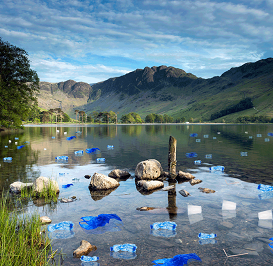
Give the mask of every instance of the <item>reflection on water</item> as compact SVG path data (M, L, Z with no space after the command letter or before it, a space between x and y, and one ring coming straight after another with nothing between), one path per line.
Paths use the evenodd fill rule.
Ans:
M80 241L84 239L97 246L97 250L91 252L88 256L100 256L99 265L152 265L151 261L162 258L171 258L178 254L196 253L202 260L194 265L272 265L273 253L268 244L269 238L273 237L272 214L273 192L263 192L256 189L259 183L272 185L273 138L267 134L273 131L273 125L158 125L106 126L97 126L27 127L24 133L1 135L1 158L10 156L14 158L11 163L1 162L0 170L1 176L0 181L1 189L8 190L9 184L15 181L29 182L41 175L57 180L60 188L58 202L47 204L42 200L25 200L20 205L26 213L38 212L41 216L46 215L52 219L52 223L59 223L63 221L70 221L74 222L73 234L53 236L53 247L67 254L63 265L80 265L80 260L73 258L73 252L79 245ZM175 191L165 191L159 190L146 192L137 186L134 177L134 170L139 161L154 158L161 162L163 169L167 170L168 156L168 143L170 135L177 139L177 170L190 172L198 179L202 180L202 187L217 191L212 194L203 193L195 186L184 180L164 181L164 186L175 185ZM123 225L119 230L106 230L112 225L107 224L100 234L91 234L79 226L80 217L95 216L101 214L116 214L122 219ZM121 185L114 190L98 191L89 190L90 179L85 179L85 175L92 175L96 172L107 175L114 169L127 170L133 177L117 180ZM177 227L175 234L161 236L162 231L150 233L150 225L156 222L169 221L176 221ZM123 243L134 243L138 247L135 255L122 253L110 254L109 246ZM217 233L218 238L199 242L198 233ZM225 172L211 172L208 168L222 164L225 168ZM100 148L100 154L86 154L85 149ZM74 195L77 200L67 203L61 203L61 198L70 198ZM68 161L64 163L54 160L58 156L68 156ZM184 198L178 192L183 188L192 195ZM235 255L241 253L253 254L227 258L223 249L229 254ZM185 154L195 152L197 157L187 158ZM189 136L195 132L201 141L196 143L196 138ZM75 151L84 150L83 156L76 156ZM105 158L105 162L97 163L96 158ZM62 185L73 183L70 188L62 188ZM66 137L74 135L75 139L68 141ZM148 207L144 212L139 209L144 206ZM17 149L17 145L26 145L21 149ZM195 160L200 160L202 164L194 164ZM240 156L243 151L248 156ZM108 149L108 144L114 148ZM269 142L264 139L269 138Z

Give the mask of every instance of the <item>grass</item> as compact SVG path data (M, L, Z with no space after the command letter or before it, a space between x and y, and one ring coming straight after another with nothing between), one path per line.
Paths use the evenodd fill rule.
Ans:
M2 198L0 200L0 241L1 245L0 256L0 266L25 266L52 265L50 261L49 254L53 252L50 244L50 240L46 234L42 233L42 227L39 215L35 214L29 215L18 216L18 209L11 211L13 203L9 197L2 194Z

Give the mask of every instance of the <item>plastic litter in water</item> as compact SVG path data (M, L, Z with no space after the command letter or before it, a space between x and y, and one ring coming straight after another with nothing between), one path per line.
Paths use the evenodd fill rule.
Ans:
M15 146L16 145L19 143L15 142Z
M214 171L222 171L223 172L225 168L224 166L214 166L209 168L211 169L209 170Z
M197 137L199 135L197 133L194 133L190 134L190 137Z
M19 140L19 138L17 137L15 137L15 140Z
M206 154L205 157L207 159L212 159L212 154Z
M201 139L196 139L196 142L201 142Z
M21 149L26 146L24 145L20 145L22 146L17 146L17 149Z
M65 138L69 141L75 138L76 138L76 136L73 136Z
M79 155L83 155L84 151L82 150L78 150L80 151L75 151L74 154Z
M94 153L100 150L99 148L93 148L89 149L86 149L86 153Z
M270 136L273 136L273 133L269 133L266 135Z
M236 203L234 202L223 200L222 206L222 210L236 210Z
M27 144L31 143L29 141L25 141L26 145Z
M65 184L67 185L62 185L62 188L67 188L71 186L73 186L73 184Z
M166 266L186 265L187 265L188 261L191 260L196 260L201 261L200 257L194 253L189 253L191 254L181 254L177 255L172 258L167 258L151 261L157 265Z
M196 154L198 153L193 152L189 153L186 153L186 157L191 158L199 156Z
M188 215L201 214L202 212L202 207L200 206L192 205L188 205Z
M58 156L54 158L57 160L68 160L68 156Z
M240 152L240 155L244 157L244 156L248 156L248 153L246 152Z
M54 135L53 137L52 135L52 139L55 139Z
M66 133L68 132L64 132L64 135L68 134Z
M3 161L12 161L12 157L5 157L4 156Z
M269 138L265 138L265 142L269 142L271 140Z
M97 158L96 161L99 162L105 162L105 158Z
M172 230L176 230L176 227L178 225L174 222L166 221L164 222L158 222L154 223L151 225L150 226L151 229L156 230L161 229Z
M209 135L205 135L202 137L206 138L209 138Z
M201 160L198 160L194 161L194 164L197 165L201 165L202 161L201 163Z
M81 256L80 260L83 262L94 262L99 260L99 257L95 256L91 257L92 256L83 256L85 255Z
M120 244L112 245L114 246L110 247L110 251L116 252L120 251L135 252L137 248L138 247L134 244L131 244L127 243L125 244Z
M250 136L249 135L249 139L252 139L254 137Z
M270 220L268 219L272 220L272 210L266 210L268 211L259 212L258 215L258 217L259 219Z
M198 236L200 239L208 239L217 237L217 235L213 233L209 234L203 233L199 233Z
M9 144L10 143L13 141L9 140Z
M217 139L217 137L213 137L213 139Z
M258 190L265 191L273 191L273 186L267 185L259 184L257 188Z
M217 134L221 134L221 132L217 132Z
M47 228L49 232L54 232L56 230L71 230L69 231L73 230L73 228L74 224L70 221L65 221L55 224L49 224Z
M114 146L112 145L107 145L107 149L114 149Z
M262 137L262 134L257 134L257 137Z
M8 146L5 146L5 148L8 148Z
M76 134L81 134L83 132L80 131L76 131Z

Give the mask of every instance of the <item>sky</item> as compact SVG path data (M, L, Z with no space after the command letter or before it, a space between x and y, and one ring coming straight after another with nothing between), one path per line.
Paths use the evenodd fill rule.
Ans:
M0 0L0 36L2 40L28 51L31 68L37 72L41 81L54 82L59 82L71 79L80 82L95 83L123 75L136 69L163 65L176 67L202 78L209 78L220 75L232 67L237 67L248 62L253 62L273 56L273 0L239 0L235 1L201 0Z

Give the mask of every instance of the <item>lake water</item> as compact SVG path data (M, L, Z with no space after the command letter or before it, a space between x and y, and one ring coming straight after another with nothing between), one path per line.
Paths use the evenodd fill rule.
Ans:
M53 224L65 221L72 221L74 225L73 231L62 231L51 235L53 248L66 254L63 265L81 265L81 260L73 257L73 251L79 247L81 240L87 240L98 249L91 252L89 256L99 256L99 263L90 263L85 265L154 265L153 260L172 257L178 254L196 253L203 262L191 261L188 265L273 265L273 249L268 244L273 241L272 219L258 219L258 213L273 210L273 192L262 192L257 189L258 184L273 185L273 137L267 134L273 132L273 125L178 125L173 125L61 126L28 126L23 133L0 135L1 150L0 185L1 189L7 191L11 183L15 181L31 182L39 176L46 176L58 181L60 188L58 203L45 204L41 201L24 202L24 213L36 212L50 217ZM137 189L133 172L138 162L148 159L157 159L162 165L163 169L167 172L168 154L168 144L170 135L177 139L177 169L192 173L197 179L201 179L202 183L194 186L180 180L175 183L176 195L160 190L145 194ZM106 174L115 169L129 170L131 177L125 180L119 180L120 186L113 191L101 192L90 192L88 186L90 182L84 175L92 175L96 172ZM115 227L110 224L100 230L84 230L80 226L81 217L98 215L101 214L117 214L122 220L122 225ZM110 246L131 242L137 246L136 254L110 253ZM151 223L173 221L178 225L176 231L161 231L150 230ZM88 154L84 152L83 156L75 156L74 151L95 147L100 149L100 154ZM202 242L197 235L201 233L215 233L218 237ZM225 166L224 172L210 172L209 167L218 165ZM212 194L202 193L197 187L209 188L217 191ZM64 155L69 157L66 163L57 162L54 157ZM76 196L77 200L70 203L61 203L60 199ZM187 190L192 196L184 197L178 192L182 189ZM227 201L236 206L233 211L225 209ZM141 211L137 208L146 206L156 208L150 211ZM3 157L13 157L12 163L3 162ZM186 153L196 153L198 157L188 158ZM104 163L95 162L98 157L106 158ZM201 165L195 165L194 160L202 160ZM70 183L74 184L66 189L61 186ZM195 214L190 213L194 208L200 210ZM68 142L68 136L77 136ZM108 149L106 145L113 145L114 149ZM164 182L165 187L174 183ZM194 133L198 133L197 137L190 137ZM16 148L20 145L26 145L21 149ZM240 255L227 257L224 251L229 255Z

